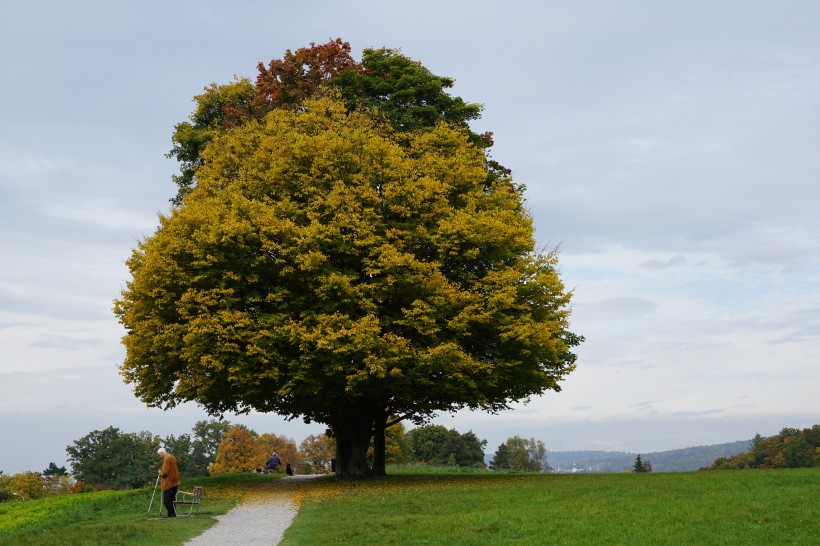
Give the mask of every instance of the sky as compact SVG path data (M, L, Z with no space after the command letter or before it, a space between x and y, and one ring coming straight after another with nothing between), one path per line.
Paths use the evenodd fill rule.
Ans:
M493 158L512 169L515 182L524 183L540 249L560 248L560 271L573 296L572 331L585 336L575 371L562 383L562 393L550 392L495 415L469 411L441 415L433 422L487 439L488 454L512 435L541 439L549 450L617 450L643 453L747 439L820 423L820 152L820 4L812 1L540 1L391 2L156 1L124 2L5 1L0 22L0 432L0 470L13 473L67 464L65 448L91 431L116 426L123 432L149 431L160 436L185 434L208 414L192 403L167 411L143 406L117 373L125 353L111 304L130 278L125 262L138 241L152 234L175 192L176 161L166 158L173 128L193 111L192 98L211 82L228 83L234 75L255 79L257 62L280 58L284 52L339 37L350 42L356 59L366 47L396 47L437 74L455 78L452 93L485 106L473 130L494 132ZM325 429L269 414L227 415L228 420L299 441Z

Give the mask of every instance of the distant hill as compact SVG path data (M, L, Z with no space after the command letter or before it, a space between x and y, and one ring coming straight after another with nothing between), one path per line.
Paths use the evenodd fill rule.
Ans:
M729 457L749 450L752 444L751 440L704 446L699 446L660 452L640 453L642 459L651 461L654 472L676 472L693 471L711 465L718 457ZM624 472L632 469L637 453L614 451L548 451L547 456L549 465L557 472Z

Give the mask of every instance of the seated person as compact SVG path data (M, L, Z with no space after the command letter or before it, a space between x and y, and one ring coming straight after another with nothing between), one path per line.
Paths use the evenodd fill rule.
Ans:
M269 470L278 471L279 466L281 465L281 461L278 455L274 452L272 456L266 461L264 468L264 473L268 473Z

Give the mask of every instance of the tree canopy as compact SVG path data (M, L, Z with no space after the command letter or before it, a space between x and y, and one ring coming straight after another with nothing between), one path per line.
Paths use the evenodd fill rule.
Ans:
M142 241L127 263L133 277L114 306L126 330L123 375L146 404L168 408L185 401L196 401L212 413L258 410L327 424L336 441L337 476L384 474L384 430L392 423L406 418L420 422L437 412L465 408L499 411L515 401L549 390L560 390L559 381L575 367L571 349L583 339L568 331L570 297L558 275L556 254L536 252L531 219L513 179L489 165L486 151L464 125L472 114L432 115L413 114L423 128L397 128L364 100L352 108L344 92L328 87L301 100L298 108L279 108L210 133L194 170L196 182L169 215L161 217L158 232ZM373 468L368 467L366 453L372 437L375 449ZM412 96L391 94L398 103L414 104ZM439 91L451 81L441 78Z
M484 449L487 440L479 440L471 430L463 434L440 425L426 425L409 431L406 436L412 452L412 457L414 461L428 464L473 467L484 467Z
M257 64L259 72L255 84L245 77L226 84L210 84L203 93L194 97L196 107L189 120L177 124L172 138L173 146L168 155L180 161L180 174L173 177L179 191L171 201L178 205L196 184L195 171L205 162L202 153L213 137L232 127L260 119L273 109L296 109L306 100L333 89L339 93L349 110L364 109L380 112L380 116L396 130L403 131L430 129L442 121L469 130L468 121L479 118L482 107L451 95L446 91L454 85L454 79L434 75L419 63L408 58L395 49L364 49L361 62L355 61L350 54L350 45L338 38L321 45L314 44L294 51L287 50L283 58ZM491 132L479 135L470 132L472 141L486 147L492 144ZM493 175L509 173L496 162L489 161Z
M218 448L215 461L209 468L209 474L213 475L225 473L252 472L261 466L260 461L264 464L265 456L263 448L257 441L257 435L252 431L244 427L232 427L224 436Z
M75 477L89 484L115 489L124 489L145 487L156 476L157 459L155 453L160 444L159 437L144 431L137 433L122 433L117 427L109 427L103 430L95 430L75 441L66 448L68 460L72 467Z
M299 471L306 474L325 473L330 472L332 468L332 461L335 457L335 442L325 434L320 435L309 435L300 443L299 452L301 457L302 465Z

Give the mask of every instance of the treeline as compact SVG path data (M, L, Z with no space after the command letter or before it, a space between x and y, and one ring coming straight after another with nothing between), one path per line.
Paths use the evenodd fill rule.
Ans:
M794 428L783 428L777 436L763 437L758 434L753 438L751 448L747 451L731 457L722 457L717 459L706 469L711 470L758 468L757 469L791 468L816 467L820 466L820 424L802 430Z
M156 454L158 447L163 446L177 458L182 479L226 473L254 472L263 468L266 460L276 451L284 466L289 465L298 474L331 473L336 448L334 439L326 434L308 436L297 445L293 439L269 433L259 434L245 426L223 421L198 421L190 433L162 437L147 432L123 432L114 426L101 430L94 430L66 447L67 459L71 467L71 473L52 462L43 472L25 472L11 476L0 473L0 502L107 489L131 489L153 485L160 462ZM464 433L438 425L427 425L406 431L400 423L387 429L385 453L386 464L418 464L486 469L484 450L488 441L479 438L471 431ZM490 464L492 471L549 471L544 442L514 436L499 446ZM373 458L372 446L368 457Z

